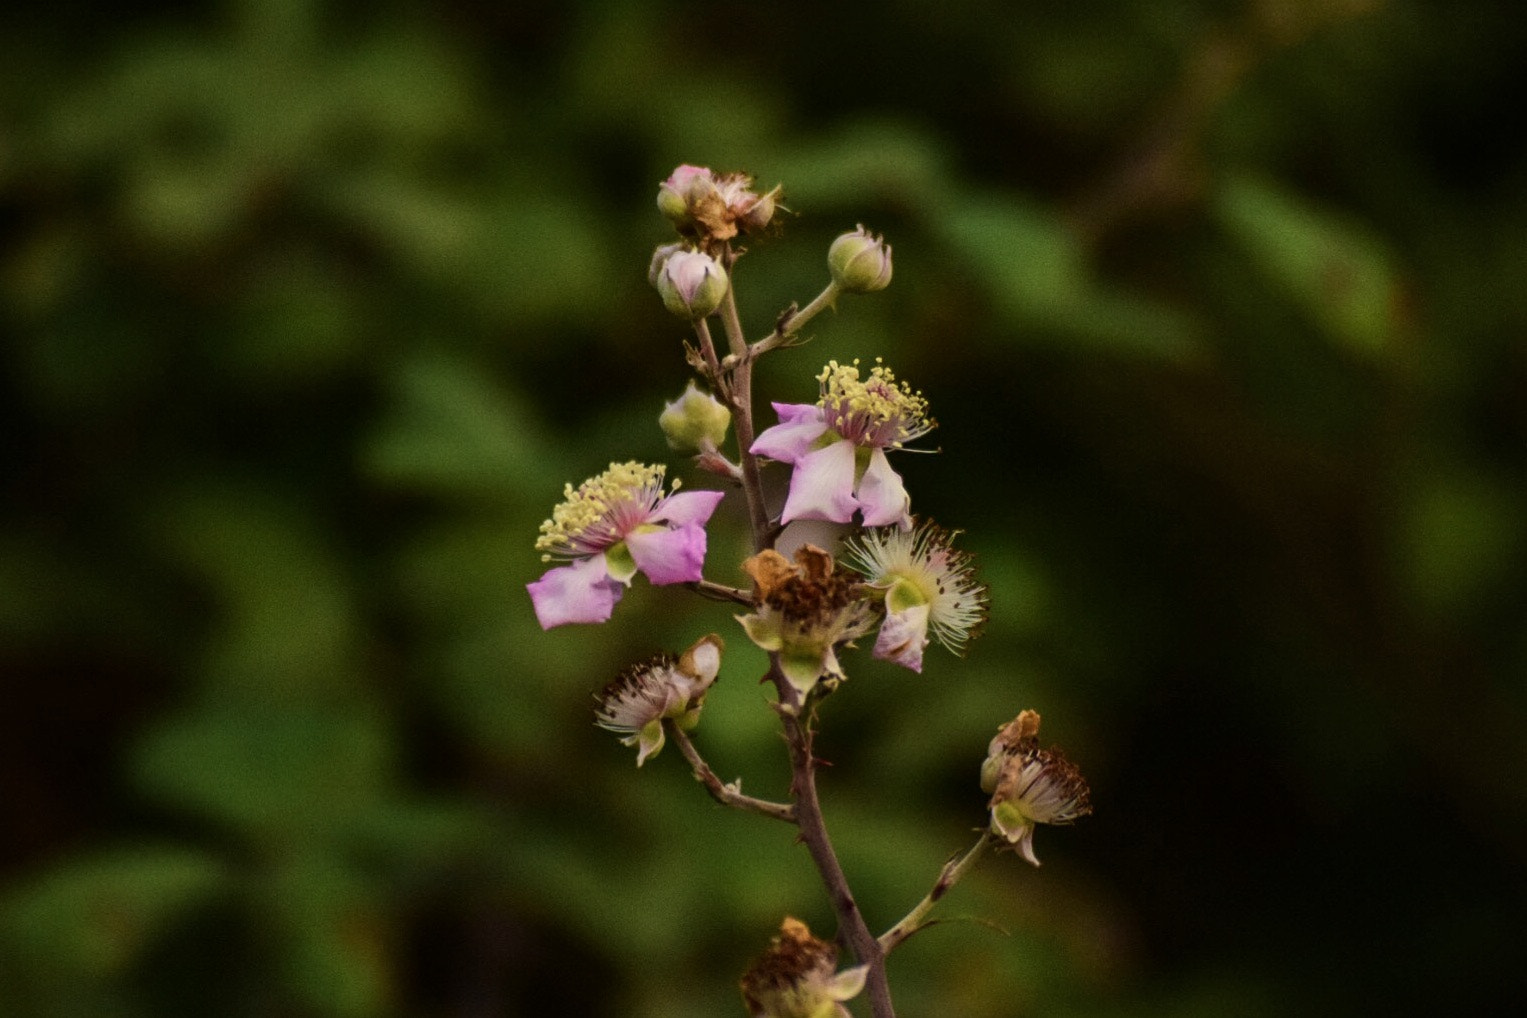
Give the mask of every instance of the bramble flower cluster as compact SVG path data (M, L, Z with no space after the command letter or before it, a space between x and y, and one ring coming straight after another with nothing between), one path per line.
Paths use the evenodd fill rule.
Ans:
M752 368L761 356L800 344L804 327L844 295L883 291L893 278L891 247L861 225L833 241L827 252L827 283L817 298L774 316L772 332L751 343L745 335L735 290L740 237L764 233L782 209L780 187L759 192L751 176L684 164L658 186L657 206L678 236L654 250L647 276L666 307L693 331L682 358L698 375L657 417L668 445L724 487L683 491L664 465L617 461L575 487L568 483L534 545L551 568L526 587L542 628L606 622L635 576L739 607L733 617L749 640L764 651L792 773L787 803L754 798L716 776L691 737L722 667L724 639L710 632L679 653L660 653L625 669L594 698L595 723L636 749L639 767L673 741L711 797L728 806L792 824L816 865L839 924L838 938L857 963L839 972L836 948L790 917L741 983L744 1004L753 1018L841 1018L849 1013L842 1003L864 991L874 1018L894 1018L885 957L920 928L944 893L991 848L1010 849L1037 866L1031 840L1038 824L1067 824L1092 811L1086 782L1059 750L1038 748L1039 714L1024 710L991 741L981 775L988 819L974 848L944 867L931 893L884 935L871 934L834 853L817 797L815 740L824 702L848 683L847 653L874 635L871 656L921 674L932 642L961 657L987 621L988 593L968 552L953 547L958 533L914 516L906 483L888 457L935 430L928 400L877 358L869 365L830 359L816 375L816 402L773 402L777 422L759 432L753 419ZM706 577L707 525L729 494L747 518L754 553L737 566L747 588ZM823 521L851 531L841 539L818 538L825 548L791 537L789 558L774 545L795 521ZM782 503L763 479L776 463L790 469ZM710 332L713 317L723 329L724 348Z

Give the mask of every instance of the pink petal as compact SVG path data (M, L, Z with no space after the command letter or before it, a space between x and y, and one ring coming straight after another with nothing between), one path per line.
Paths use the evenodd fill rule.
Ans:
M842 523L850 522L857 507L853 494L855 467L855 447L851 442L839 441L801 457L796 461L786 502L781 517L781 523L787 523L796 519L819 519Z
M600 623L608 620L623 591L619 583L610 578L602 554L547 571L538 581L527 585L538 621L545 630L568 623Z
M667 522L676 525L694 524L699 525L706 523L726 493L720 491L696 490L672 494L658 503L649 519L653 522Z
M819 420L823 418L823 409L815 404L787 404L770 402L781 424L795 423L806 420Z
M919 673L922 669L923 653L928 644L927 627L930 609L929 605L918 605L899 612L888 614L879 632L873 654L874 658L890 661Z
M707 544L706 532L699 524L686 524L672 529L644 532L634 532L626 537L626 544L640 571L646 574L653 584L662 585L700 580Z
M910 500L900 477L891 467L884 451L877 448L872 450L867 468L857 487L855 494L862 512L864 527L874 527L895 525L904 531L911 527Z
M759 434L748 451L755 455L766 456L781 462L794 463L809 452L812 444L828 430L822 409L814 405L773 404L781 422Z

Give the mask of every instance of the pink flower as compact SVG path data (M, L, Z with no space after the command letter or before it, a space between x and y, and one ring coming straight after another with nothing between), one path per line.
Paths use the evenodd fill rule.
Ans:
M860 512L864 527L896 526L904 530L911 527L910 500L899 475L891 468L885 453L931 431L936 423L927 416L927 401L893 376L878 360L866 380L861 381L857 360L849 366L831 360L818 377L822 395L816 405L773 404L781 422L760 434L749 451L795 466L780 523L802 518L848 523Z
M570 623L596 623L608 620L626 585L641 571L657 586L701 580L707 541L704 527L724 493L710 490L662 495L664 467L631 462L616 464L575 488L567 484L564 499L543 524L536 546L545 561L567 561L527 586L543 630Z

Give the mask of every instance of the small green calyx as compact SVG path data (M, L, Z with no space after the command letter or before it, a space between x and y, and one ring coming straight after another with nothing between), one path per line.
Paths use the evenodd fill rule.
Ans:
M612 578L623 583L629 583L637 572L637 565L625 542L621 540L604 551L604 555L609 573Z

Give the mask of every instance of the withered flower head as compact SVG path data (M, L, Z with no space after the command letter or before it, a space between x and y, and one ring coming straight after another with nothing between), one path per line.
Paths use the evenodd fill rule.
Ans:
M806 924L787 916L769 948L744 975L740 984L745 1005L752 1018L850 1018L842 1003L858 994L864 987L868 966L862 965L836 973L837 950L833 945L813 936Z
M779 205L780 186L762 194L755 191L753 177L744 173L717 174L708 168L685 164L676 168L669 178L659 185L657 205L661 213L673 223L680 233L704 243L730 240L740 232L756 232L767 227Z
M1089 787L1077 767L1067 760L1059 748L1041 749L1038 745L1039 713L1027 709L1001 729L991 743L981 776L982 790L990 793L990 830L1002 837L1032 865L1040 865L1031 845L1036 824L1066 825L1092 812Z
M621 744L638 747L638 767L661 749L665 741L662 723L665 718L673 719L687 730L697 724L706 692L717 678L724 644L719 635L711 634L698 641L676 658L667 653L628 668L595 697L595 720L599 727L625 735Z
M859 577L853 573L835 570L832 556L821 549L807 544L796 552L794 564L774 550L765 550L742 563L754 581L759 609L737 618L753 642L766 651L779 652L782 672L803 697L824 676L833 681L845 678L835 652L835 646L865 634L874 624L876 614Z

